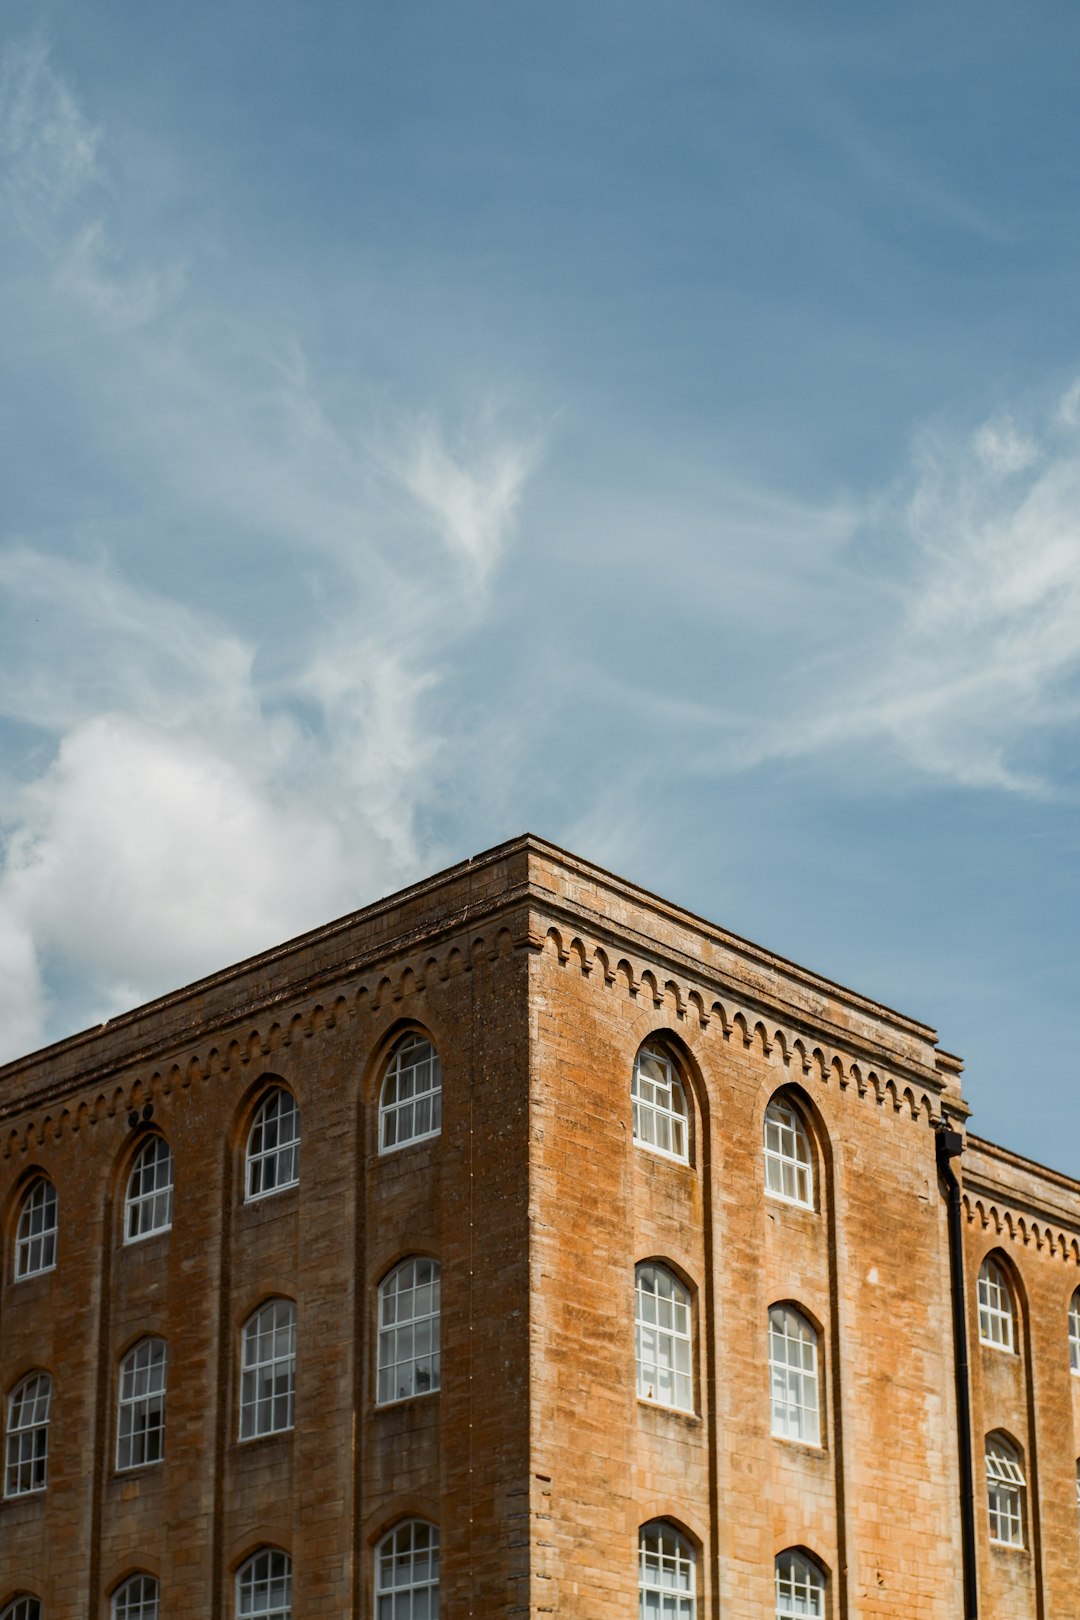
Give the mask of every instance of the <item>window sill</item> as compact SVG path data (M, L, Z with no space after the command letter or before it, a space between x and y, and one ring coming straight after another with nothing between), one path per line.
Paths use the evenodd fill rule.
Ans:
M238 1451L245 1453L258 1448L289 1440L295 1432L295 1426L267 1433L246 1437L238 1437L234 1444Z
M639 1395L636 1399L638 1408L657 1413L677 1420L689 1427L698 1428L702 1427L703 1419L695 1412L661 1403Z
M441 1386L430 1390L420 1391L408 1396L399 1397L391 1401L379 1402L374 1403L372 1410L376 1413L396 1411L412 1406L415 1402L423 1402L439 1396L441 1392Z
M771 1439L791 1452L815 1459L825 1459L827 1455L827 1448L820 1442L814 1443L773 1433Z

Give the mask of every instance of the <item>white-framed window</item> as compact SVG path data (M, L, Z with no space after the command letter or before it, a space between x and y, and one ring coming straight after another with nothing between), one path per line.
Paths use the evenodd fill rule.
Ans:
M634 1066L631 1091L634 1140L651 1150L682 1162L689 1162L689 1123L685 1088L672 1059L660 1047L644 1046L638 1053Z
M983 1344L1011 1352L1015 1346L1015 1314L1011 1290L1001 1267L991 1256L983 1261L978 1276L977 1290L980 1340Z
M697 1612L696 1595L696 1558L693 1545L671 1525L662 1521L653 1521L639 1529L639 1620L695 1620Z
M773 1436L819 1446L821 1440L818 1359L818 1336L812 1324L791 1305L778 1304L771 1307L769 1314L769 1362Z
M635 1338L637 1393L641 1399L688 1412L694 1411L691 1298L689 1292L668 1269L654 1262L638 1264L635 1274Z
M814 1561L796 1549L788 1549L778 1555L775 1562L776 1620L823 1620L825 1613L825 1577Z
M1026 1482L1017 1449L1003 1434L992 1434L987 1438L985 1458L990 1541L1000 1546L1024 1547L1024 1498Z
M41 1606L39 1600L27 1594L23 1594L16 1597L0 1611L0 1620L41 1620Z
M246 1200L252 1201L297 1184L299 1176L301 1123L300 1111L294 1097L284 1088L279 1087L270 1091L263 1099L255 1116L248 1138L246 1161Z
M413 1256L399 1263L381 1282L378 1289L377 1404L386 1404L440 1388L440 1265L435 1259Z
M439 1578L440 1552L438 1527L423 1520L413 1519L399 1524L381 1539L376 1550L375 1594L376 1598L376 1620L437 1620L439 1613Z
M173 1159L169 1144L162 1136L154 1134L147 1139L136 1158L128 1181L125 1202L125 1242L130 1243L171 1228L172 1222L173 1182Z
M429 1040L417 1034L409 1034L397 1043L391 1055L381 1087L379 1113L379 1152L383 1153L438 1135L441 1129L441 1066L437 1051Z
M252 1555L238 1570L236 1580L236 1614L239 1620L292 1620L291 1589L292 1560L288 1554L278 1549L264 1548Z
M245 1440L289 1430L293 1427L296 1353L296 1316L294 1303L286 1299L276 1298L266 1302L247 1321L243 1329L239 1438Z
M139 1574L128 1578L112 1595L111 1620L159 1620L159 1582L149 1575Z
M58 1221L58 1202L55 1187L47 1177L39 1177L29 1188L23 1199L16 1232L15 1262L15 1275L16 1281L55 1268Z
M766 1111L764 1125L765 1189L770 1196L807 1208L814 1207L813 1171L809 1138L804 1124L796 1110L783 1098L773 1098Z
M1068 1317L1068 1327L1070 1362L1070 1366L1073 1373L1080 1374L1080 1287L1073 1293L1070 1303Z
M5 1497L11 1497L45 1490L47 1482L48 1448L52 1379L47 1372L35 1372L22 1379L9 1396L6 1444Z
M164 1445L167 1360L167 1346L161 1338L145 1338L134 1346L121 1360L118 1407L116 1468L121 1471L145 1466L162 1461Z

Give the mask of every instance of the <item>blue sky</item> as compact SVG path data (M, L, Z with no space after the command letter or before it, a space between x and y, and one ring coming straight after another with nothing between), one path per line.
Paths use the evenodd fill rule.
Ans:
M1078 1069L1066 1034L1076 1003L1080 685L1079 14L1073 6L607 3L133 3L6 0L0 47L0 1042L9 1058L295 933L529 827L774 949L931 1023L965 1060L976 1130L1080 1175Z

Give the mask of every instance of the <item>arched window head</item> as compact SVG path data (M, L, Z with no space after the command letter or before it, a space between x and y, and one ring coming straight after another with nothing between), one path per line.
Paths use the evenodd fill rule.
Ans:
M813 1326L800 1312L788 1305L774 1305L769 1311L769 1354L773 1436L819 1446L821 1437L818 1362L818 1336Z
M634 1066L631 1091L634 1140L646 1148L682 1162L689 1162L689 1121L685 1086L670 1055L658 1045L646 1045L639 1050Z
M24 1594L16 1597L0 1611L0 1620L41 1620L41 1606L37 1598Z
M1070 1359L1070 1366L1073 1373L1080 1374L1080 1287L1073 1293L1070 1303L1068 1318L1068 1328Z
M980 1340L983 1344L1007 1351L1013 1351L1016 1343L1014 1302L1003 1268L991 1257L987 1257L980 1268L977 1285Z
M687 1412L694 1411L691 1298L688 1291L674 1275L663 1266L649 1262L636 1266L635 1309L635 1343L638 1398Z
M292 1429L294 1421L296 1338L295 1306L291 1301L279 1298L267 1301L248 1320L243 1329L239 1438L245 1440Z
M51 1181L41 1176L32 1183L23 1198L17 1227L15 1255L15 1276L17 1280L51 1270L55 1267L58 1220L58 1204L56 1191Z
M51 1377L47 1372L31 1373L17 1385L9 1397L6 1445L5 1496L12 1497L45 1490L47 1484L49 1431L51 1396Z
M663 1521L654 1521L639 1529L639 1620L695 1620L697 1612L696 1597L696 1558L693 1545L671 1525Z
M814 1208L814 1194L812 1161L808 1133L796 1109L783 1098L773 1098L766 1111L764 1126L764 1146L766 1191L773 1197L807 1208Z
M173 1158L168 1143L161 1135L153 1134L145 1141L136 1158L128 1181L125 1202L125 1242L130 1243L171 1228L172 1219L173 1179Z
M117 1436L117 1469L121 1471L145 1466L162 1461L164 1449L167 1355L166 1343L157 1337L142 1340L129 1351L120 1364Z
M384 1153L414 1142L438 1136L441 1129L441 1068L438 1054L431 1042L419 1034L407 1034L396 1044L389 1060L381 1088L379 1112L379 1152Z
M296 1184L299 1179L300 1141L300 1111L291 1093L280 1087L269 1092L260 1103L249 1134L247 1148L246 1199L252 1201Z
M1005 1435L997 1433L987 1437L985 1458L990 1541L1001 1546L1024 1547L1024 1503L1026 1481L1017 1449Z
M291 1589L292 1560L287 1553L274 1548L264 1548L253 1555L238 1569L236 1581L236 1620L292 1620Z
M440 1387L440 1265L434 1259L414 1257L401 1262L379 1284L378 1297L377 1405L425 1394Z
M439 1575L440 1553L438 1527L425 1521L414 1519L399 1524L381 1539L376 1550L375 1596L376 1600L376 1620L436 1620L439 1613Z
M825 1613L825 1577L813 1560L797 1550L790 1549L778 1554L775 1563L776 1620L823 1620Z
M159 1582L149 1575L140 1574L128 1578L113 1594L111 1608L111 1620L159 1620Z

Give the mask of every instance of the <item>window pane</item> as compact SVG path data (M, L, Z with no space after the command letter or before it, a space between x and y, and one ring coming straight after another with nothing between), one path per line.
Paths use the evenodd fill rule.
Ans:
M428 1258L414 1258L402 1262L381 1282L378 1293L378 1340L377 1401L380 1405L440 1388L440 1308L438 1263Z
M240 1439L248 1439L289 1429L294 1423L295 1359L296 1340L295 1307L291 1301L277 1299L268 1302L250 1318L243 1331L240 1413Z
M439 1533L436 1527L423 1521L411 1520L400 1525L383 1537L376 1550L375 1590L378 1620L437 1620L439 1612Z
M772 1407L772 1433L777 1437L797 1440L812 1445L820 1445L820 1428L817 1353L817 1335L810 1323L791 1307L773 1306L769 1314L770 1379Z
M247 1156L247 1200L255 1199L297 1183L299 1177L300 1111L293 1096L281 1087L269 1093L260 1106L249 1134Z
M646 1047L640 1051L635 1062L631 1085L633 1133L634 1140L662 1154L688 1162L687 1104L682 1082L671 1059L662 1051Z
M24 1198L17 1229L15 1255L15 1277L19 1279L52 1269L55 1265L58 1216L57 1195L52 1183L45 1178L35 1181Z
M673 1275L658 1265L644 1264L636 1267L635 1323L637 1391L640 1398L688 1411L693 1411L692 1346L692 1325L689 1294Z
M44 1490L47 1484L48 1440L51 1402L51 1377L46 1373L29 1374L15 1389L9 1399L5 1465L5 1495L9 1497Z
M438 1135L441 1125L441 1068L438 1054L428 1040L416 1035L408 1035L396 1046L389 1062L381 1090L379 1120L379 1152Z

